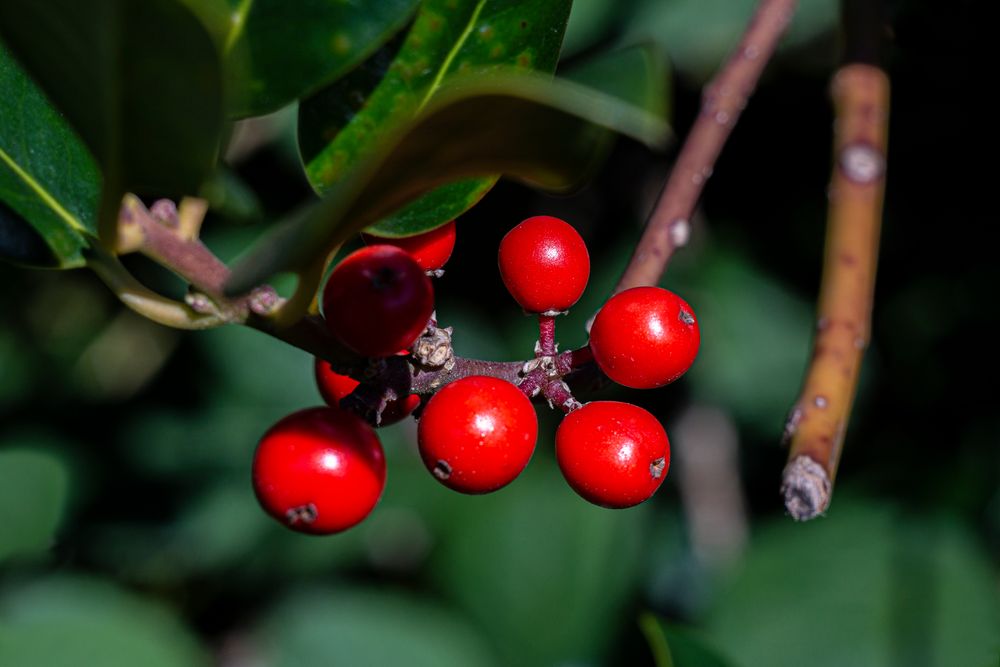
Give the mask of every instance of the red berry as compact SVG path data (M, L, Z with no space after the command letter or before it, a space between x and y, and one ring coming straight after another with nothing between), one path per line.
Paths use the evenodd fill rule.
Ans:
M418 438L420 453L427 468L445 486L464 493L477 494L493 491L510 483L522 472L533 454L537 437L537 417L529 399L514 385L504 380L485 376L469 376L446 385L429 400L419 421Z
M330 406L335 408L339 407L340 401L354 391L360 382L348 376L336 373L326 361L316 358L314 367L317 386L325 402ZM382 413L380 426L386 426L400 421L412 413L420 403L420 397L415 394L410 394L404 399L397 399L388 402Z
M627 387L645 389L660 387L677 379L690 368L698 352L700 339L698 323L690 306L673 292L657 287L635 287L613 296L599 311L591 329L590 347L599 368L612 380Z
M590 267L589 255L583 239L573 227L558 218L547 216L536 216L525 220L507 233L499 246L499 267L504 284L521 307L529 313L559 312L567 310L579 300L589 279Z
M327 407L318 407L298 411L282 419L263 436L254 455L253 468L253 484L258 500L267 513L293 530L313 534L328 534L343 531L362 521L378 503L385 485L386 468L382 447L373 430L356 414Z
M658 489L669 467L670 453L668 438L661 424L653 415L638 406L615 401L599 401L589 403L568 414L556 431L556 454L559 466L571 487L587 501L609 508L626 508L644 502Z
M414 258L424 271L435 271L441 269L448 261L454 248L456 240L456 225L453 220L444 225L424 233L406 237L396 238L381 237L374 234L363 233L362 238L367 245L382 244L393 245L406 251Z
M345 345L362 355L372 357L389 356L410 345L426 327L434 307L433 290L429 279L417 263L409 254L397 247L385 245L374 245L353 252L340 262L332 272L325 287L323 302L327 326Z

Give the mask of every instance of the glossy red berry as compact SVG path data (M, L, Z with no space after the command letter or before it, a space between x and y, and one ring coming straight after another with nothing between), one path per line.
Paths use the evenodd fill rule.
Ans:
M363 233L362 238L367 245L384 244L396 246L406 251L414 258L424 271L435 271L441 269L447 262L451 256L456 242L456 225L453 220L428 232L412 236L397 238L382 237L374 234Z
M568 414L556 431L556 454L558 463L568 483L581 496L592 503L610 508L626 508L644 502L659 488L669 468L670 458L669 442L663 427L653 415L638 406L614 401L599 401L589 403Z
M295 412L278 422L260 440L253 460L253 487L260 503L267 513L293 530L313 534L328 534L343 531L362 521L378 503L385 485L386 467L382 447L372 428L355 414L326 407L316 407Z
M590 347L599 368L612 380L627 387L645 389L659 387L676 380L690 368L698 352L700 341L699 327L693 311L685 301L670 291L657 287L636 287L615 295L601 308L594 321L590 335Z
M578 232L566 222L552 216L536 216L525 220L507 233L499 246L499 267L504 284L521 307L529 313L559 312L567 310L579 300L589 279L590 267L589 255L585 244Z
M434 308L433 289L429 279L414 259L402 249L387 245L374 245L353 252L338 264L328 278L323 297L324 314L330 331L348 347L365 356L374 357L389 356L410 345L425 328Z
M337 373L330 367L329 363L317 358L314 365L314 369L317 386L325 402L330 406L335 408L339 407L340 401L354 391L360 382L348 376ZM420 397L415 394L410 394L404 398L393 400L388 402L382 413L380 426L386 426L400 421L411 414L420 403Z
M483 376L469 376L442 387L428 402L418 423L418 439L421 456L428 470L445 486L464 493L477 494L493 491L513 481L523 470L533 454L537 437L537 417L529 399L514 385L504 380Z

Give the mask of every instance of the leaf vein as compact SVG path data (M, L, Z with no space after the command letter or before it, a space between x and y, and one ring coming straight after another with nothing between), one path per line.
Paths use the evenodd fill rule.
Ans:
M0 161L4 162L51 210L71 227L77 231L87 234L86 228L70 213L30 174L18 165L7 152L0 148Z
M479 18L481 12L485 5L487 0L479 0L464 30L452 48L447 55L417 109L417 113L425 106L439 87L453 61L467 40Z

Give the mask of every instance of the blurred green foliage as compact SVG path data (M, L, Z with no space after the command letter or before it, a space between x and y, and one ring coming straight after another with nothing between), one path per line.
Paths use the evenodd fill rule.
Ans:
M924 55L942 30L968 44L987 21L902 0L894 4L896 94L887 214L872 345L829 517L805 526L782 515L776 488L785 453L777 443L807 357L822 238L831 118L824 92L832 61L832 2L804 2L788 42L747 111L707 188L690 247L679 253L663 282L690 301L702 321L703 351L688 377L659 392L605 388L599 396L639 402L659 416L672 436L675 463L653 502L617 513L589 506L563 484L550 449L558 416L540 407L540 441L532 465L512 486L485 497L465 497L443 489L422 468L411 422L379 431L389 460L387 494L368 521L341 536L318 539L287 532L258 510L248 478L255 440L281 415L319 402L308 356L252 331L234 328L179 335L126 313L90 274L34 272L0 264L0 638L0 665L37 667L69 665L456 665L672 665L678 667L833 665L936 667L995 665L1000 641L997 570L1000 561L999 422L991 391L976 388L962 369L980 369L996 328L989 307L1000 275L990 245L971 236L993 208L989 187L969 187L970 173L929 176L928 163L970 164L947 146L976 126L957 96L969 82L962 49L953 44ZM585 342L584 323L600 305L625 263L671 157L622 141L589 188L570 198L551 198L502 182L460 221L457 253L436 288L440 321L455 326L457 351L466 356L512 360L528 355L537 333L503 289L495 264L496 245L507 228L531 214L561 215L580 228L592 251L593 277L581 304L558 324L563 349ZM592 58L652 38L671 59L673 123L681 137L697 109L698 84L723 56L751 5L719 3L577 0L559 72L569 73ZM681 483L685 452L702 445L680 426L693 406L713 406L738 432L738 470L749 533L727 562L706 558L696 519ZM308 184L288 166L287 134L233 164L234 187L251 187L259 214L274 218L309 196ZM209 244L230 259L264 228L242 216L214 215L205 229ZM914 221L962 220L971 232L915 243ZM178 282L139 259L128 267L166 293L180 293ZM939 202L927 194L943 187L956 195ZM638 61L625 61L622 81L634 73Z
M69 473L64 462L43 450L32 448L20 447L0 450L0 523L4 528L0 538L0 563L13 557L45 552L52 543L66 504Z

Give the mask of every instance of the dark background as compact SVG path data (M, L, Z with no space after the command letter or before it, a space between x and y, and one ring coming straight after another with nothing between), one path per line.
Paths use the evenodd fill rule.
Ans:
M677 665L996 665L1000 539L1000 422L993 370L998 265L985 231L994 218L993 109L984 98L996 75L978 71L990 41L982 3L890 2L889 68L893 83L887 199L871 341L829 516L800 526L784 515L777 488L786 453L778 444L785 414L796 396L808 356L822 251L832 118L826 86L838 59L834 2L804 2L786 43L768 70L708 183L690 246L679 253L661 283L686 297L700 317L703 347L691 373L675 385L649 393L610 389L599 395L639 403L660 417L672 439L674 461L665 484L651 503L618 513L589 506L568 489L554 464L551 441L559 417L540 406L540 443L528 471L510 487L486 497L463 497L439 487L418 462L412 421L380 431L390 464L386 496L368 521L344 535L320 539L291 534L260 513L250 488L249 469L255 441L278 417L318 402L308 356L248 329L179 334L123 310L103 286L87 272L40 272L0 266L0 465L0 652L15 664L288 665L346 664L511 665L649 664L665 632ZM552 198L504 181L460 221L456 253L436 287L439 320L455 327L456 350L464 356L510 360L529 356L536 332L504 290L494 263L498 242L507 229L531 214L558 214L579 228L590 248L594 273L583 301L557 325L563 348L585 343L584 325L620 275L677 149L656 154L621 140L594 181L572 198ZM564 53L563 70L609 48L654 37L672 63L672 124L681 139L697 112L700 87L738 35L752 3L690 0L577 1ZM277 215L308 196L278 116L278 138L235 165L268 214ZM261 228L216 216L206 228L206 241L224 257L233 257ZM50 550L8 554L6 540L58 525ZM133 261L132 268L167 292L179 287L153 268ZM28 455L30 475L2 464Z

